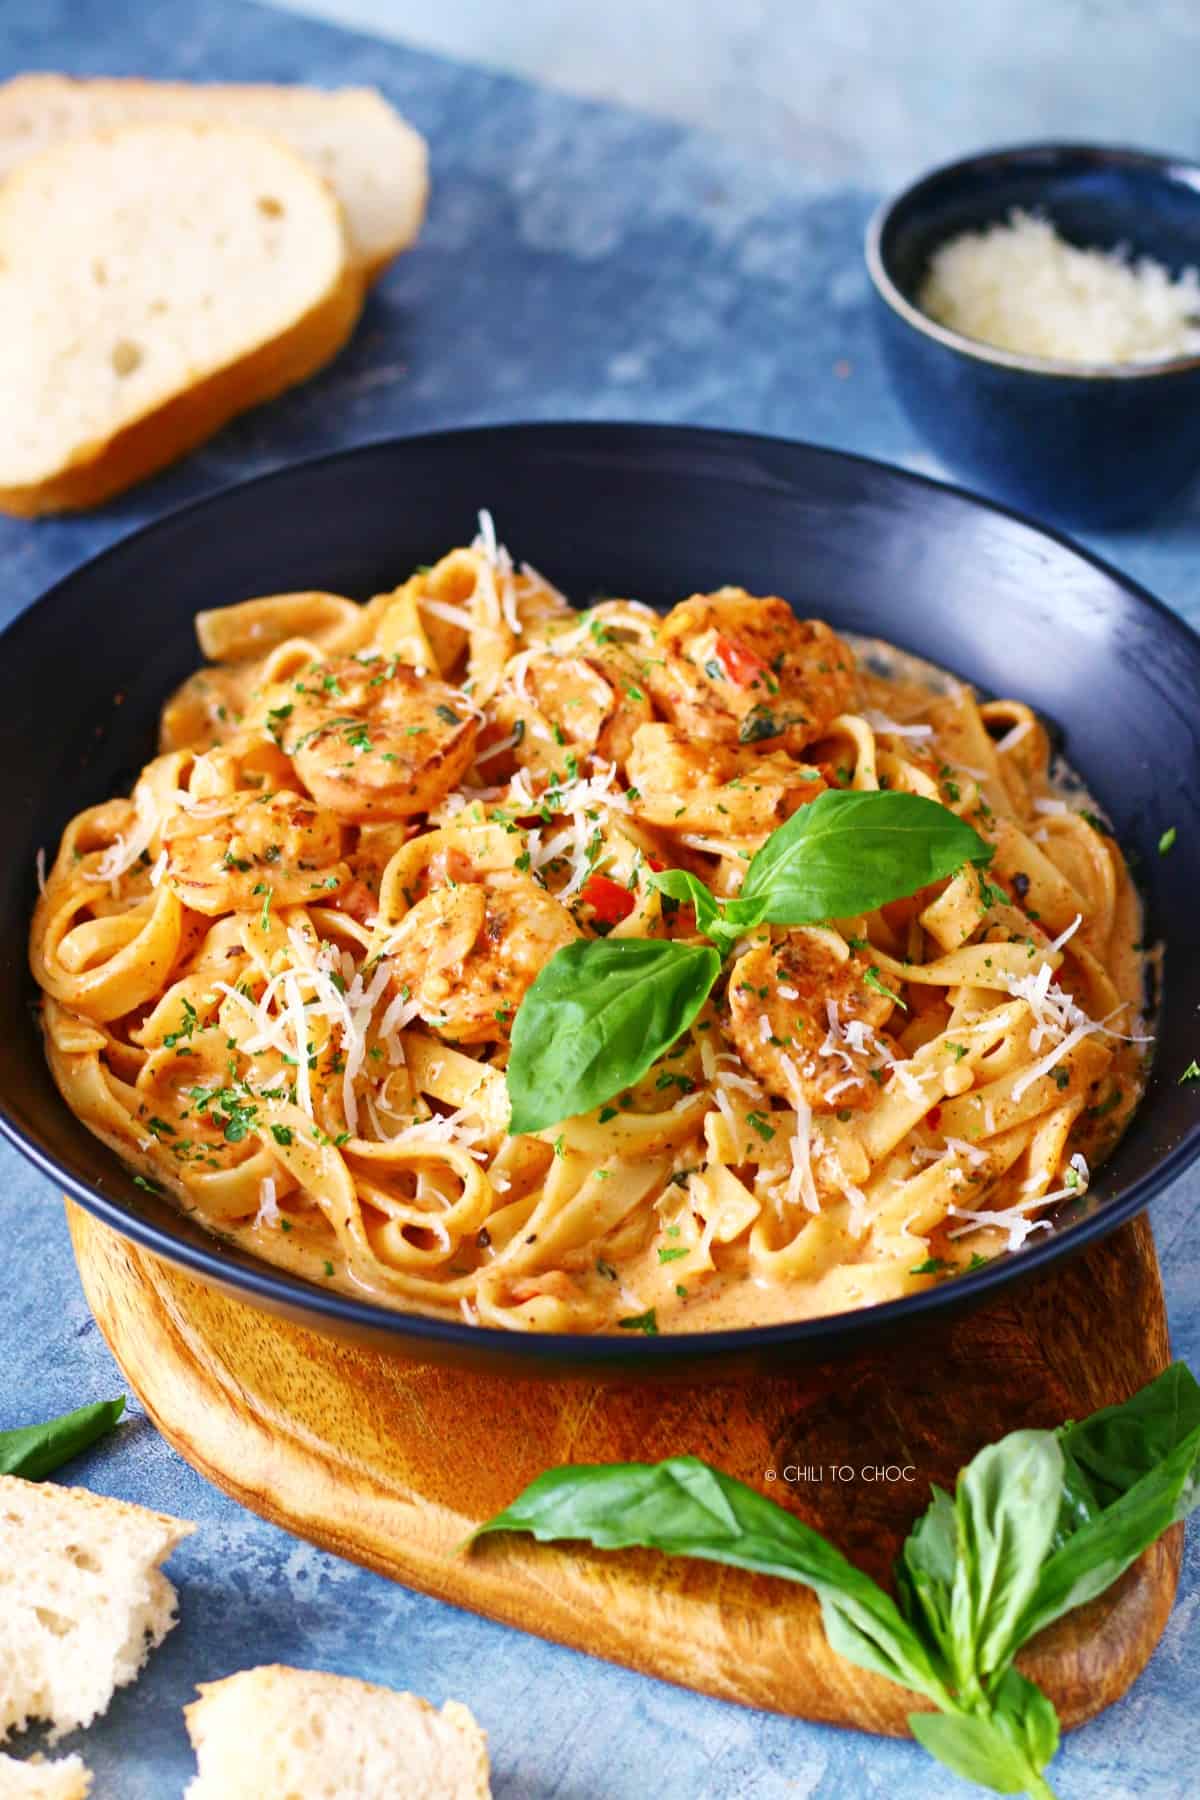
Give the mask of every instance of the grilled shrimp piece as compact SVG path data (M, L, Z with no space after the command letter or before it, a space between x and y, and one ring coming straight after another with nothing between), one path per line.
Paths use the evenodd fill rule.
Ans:
M818 770L802 766L779 749L763 752L730 744L691 740L682 728L655 722L638 727L628 761L628 776L641 796L636 807L637 815L655 824L686 830L720 830L736 837L769 833L801 805L815 799L826 785Z
M565 907L530 877L514 871L489 874L487 881L434 889L406 914L392 937L389 952L393 986L401 994L406 988L424 1021L450 1040L468 1044L507 1039L514 1015L530 985L555 952L581 935Z
M892 1012L891 1000L865 985L868 965L852 953L836 932L801 927L774 944L754 948L733 964L728 983L728 1018L722 1020L722 1029L745 1063L769 1091L792 1103L797 1089L814 1112L828 1113L843 1108L860 1108L873 1102L880 1090L867 1071L881 1060L870 1048L876 1030Z
M691 735L720 742L748 744L763 742L797 751L821 736L833 719L852 705L856 691L855 663L849 647L822 621L797 619L788 603L779 597L754 598L741 589L727 587L707 595L696 595L676 606L663 620L658 636L658 661L650 660L645 677L658 703L671 720Z
M615 645L582 654L557 654L549 649L525 653L515 668L512 688L497 694L489 706L493 724L481 733L479 762L490 780L507 779L520 766L546 776L563 767L565 750L624 767L638 726L653 719L651 701L633 660ZM501 750L490 746L514 739Z
M274 736L294 762L296 772L317 801L350 822L365 823L409 817L433 809L466 773L474 753L477 723L459 692L392 657L345 657L301 665L291 680L275 683L261 696L256 722Z
M636 728L653 717L650 701L631 658L613 643L577 656L535 655L528 660L521 685L532 694L539 711L557 723L569 743L608 762L623 763L629 753Z
M200 802L194 811L177 810L164 821L161 839L168 858L167 874L185 905L210 916L229 911L259 909L269 900L275 906L328 902L350 879L350 870L342 858L343 826L337 817L297 792L243 790Z

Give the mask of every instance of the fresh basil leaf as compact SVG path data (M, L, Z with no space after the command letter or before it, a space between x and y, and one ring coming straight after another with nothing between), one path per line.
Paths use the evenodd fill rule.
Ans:
M1028 1790L1031 1772L1026 1759L1016 1745L987 1717L956 1713L912 1713L907 1719L913 1735L926 1751L959 1776L1002 1794L1020 1794Z
M762 905L753 901L748 904L740 900L720 902L700 879L690 872L678 868L649 872L648 879L650 885L678 901L692 905L695 911L698 930L713 941L725 956L739 937L762 921Z
M1027 1430L1014 1432L980 1452L959 1474L955 1498L958 1550L950 1604L951 1648L960 1692L970 1697L981 1682L1007 1667L1021 1642L1020 1621L1037 1588L1042 1565L1050 1549L1059 1510L1064 1459L1052 1431Z
M578 941L559 950L541 971L523 999L514 1023L507 1079L511 1108L510 1135L536 1131L591 1110L635 1082L678 1038L700 1011L720 971L720 958L715 949L666 941L628 938Z
M122 1415L125 1404L124 1396L117 1399L88 1405L44 1423L0 1432L0 1474L18 1476L33 1480L41 1480L113 1429Z
M993 851L967 823L938 802L909 793L827 791L795 813L758 849L747 870L739 898L763 904L762 918L770 923L797 925L857 916L953 874L967 862L986 863Z
M1110 1504L1165 1459L1200 1425L1200 1386L1185 1364L1178 1361L1124 1402L1100 1410L1084 1420L1061 1428L1058 1435L1068 1469L1067 1487L1072 1498L1078 1497L1088 1517Z
M914 1526L904 1545L895 1570L902 1614L928 1639L933 1641L945 1662L949 1661L951 1638L951 1597L957 1560L957 1518L953 1498L934 1484L930 1506Z
M1017 1629L1018 1646L1061 1615L1104 1592L1143 1551L1174 1523L1184 1518L1200 1504L1200 1429L1197 1425L1166 1458L1094 1517L1078 1525L1071 1536L1044 1561L1035 1589L1024 1607Z
M516 1500L475 1535L512 1530L529 1532L541 1542L576 1538L605 1550L642 1546L781 1577L811 1587L820 1597L826 1634L834 1648L855 1662L946 1705L949 1700L918 1637L900 1615L889 1596L820 1536L777 1504L693 1457L676 1457L657 1464L574 1465L548 1471L533 1481Z
M1057 1753L1060 1736L1058 1715L1052 1703L1042 1691L1015 1668L1009 1667L991 1693L992 1713L995 1724L1017 1747L1034 1771L1042 1771Z

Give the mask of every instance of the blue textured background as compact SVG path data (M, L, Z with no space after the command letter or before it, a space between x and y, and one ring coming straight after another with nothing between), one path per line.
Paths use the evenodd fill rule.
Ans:
M90 518L37 524L0 520L0 618L9 617L77 562L167 507L307 453L398 431L507 418L630 417L736 425L822 440L938 474L890 400L870 335L859 241L881 179L900 162L976 147L977 134L1005 130L996 83L959 84L949 104L910 44L893 58L859 31L843 38L854 105L834 80L809 98L828 112L805 123L822 155L749 162L730 143L613 108L570 99L405 49L240 4L162 0L144 11L88 0L18 5L0 5L0 78L24 68L379 84L431 140L434 202L422 242L376 289L354 343L324 377L228 429L181 467ZM841 1800L848 1795L968 1795L912 1747L811 1727L705 1700L524 1637L412 1594L287 1537L234 1506L185 1467L137 1414L116 1440L66 1472L96 1488L195 1518L201 1530L171 1561L183 1619L142 1678L78 1744L97 1772L96 1800L174 1800L192 1769L180 1710L197 1682L266 1659L333 1669L470 1702L491 1736L497 1794L529 1800L642 1800L642 1796ZM0 1153L0 1427L45 1416L122 1387L81 1296L55 1191L6 1150ZM1194 1794L1195 1666L1200 1646L1200 1555L1193 1532L1180 1600L1151 1668L1125 1700L1069 1740L1055 1780L1067 1800ZM1077 133L1109 92L1115 134L1151 74L1157 140L1176 149L1200 148L1189 72L1145 35L1155 15L1176 48L1195 31L1190 7L1071 3L1069 30L1051 34ZM1200 1368L1199 1172L1176 1186L1153 1211L1177 1352ZM1200 512L1195 498L1145 532L1091 543L1198 621L1193 575ZM1003 62L1019 133L1057 125L1048 73L1027 53L1017 69ZM746 28L739 102L746 106L746 67L778 88L769 37ZM931 115L959 140L928 145ZM771 3L767 22L785 25L787 9ZM939 6L918 0L927 25Z

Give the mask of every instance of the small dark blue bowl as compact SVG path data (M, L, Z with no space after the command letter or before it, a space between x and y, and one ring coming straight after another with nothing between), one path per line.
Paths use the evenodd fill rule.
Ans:
M1089 364L1013 354L945 328L922 312L915 301L933 253L951 237L1004 221L1014 208L1045 215L1068 242L1106 250L1126 245L1134 256L1149 256L1175 274L1200 265L1200 164L1126 149L1048 143L990 152L937 169L882 206L868 228L865 255L876 293L876 314L884 357L901 402L915 425L945 462L1002 498L1077 526L1116 526L1143 519L1180 494L1200 469L1200 355L1146 364Z

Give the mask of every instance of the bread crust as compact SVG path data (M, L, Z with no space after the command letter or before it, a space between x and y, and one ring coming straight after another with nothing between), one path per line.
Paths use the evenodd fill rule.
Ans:
M19 487L0 487L0 510L17 517L33 517L93 508L172 464L216 434L229 420L302 382L332 360L350 338L362 310L366 284L360 269L347 265L336 287L281 335L219 369L112 434L80 448L66 466L45 480Z
M220 1778L229 1774L226 1759L233 1732L244 1717L254 1718L267 1744L281 1724L306 1711L325 1712L339 1703L353 1701L360 1718L356 1728L369 1739L379 1722L378 1704L384 1708L383 1730L395 1730L394 1704L398 1703L421 1720L423 1730L440 1732L454 1740L459 1765L452 1786L443 1759L440 1792L457 1800L491 1800L486 1736L465 1704L450 1699L438 1710L422 1697L346 1676L271 1663L198 1686L199 1698L182 1709L200 1771L184 1798L226 1794ZM402 1792L401 1779L413 1770L396 1769L396 1793ZM251 1792L249 1781L235 1787L238 1794ZM258 1773L251 1762L247 1772L253 1780ZM433 1792L422 1780L421 1793Z

